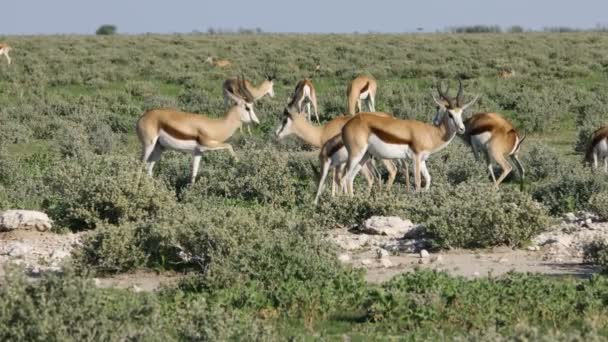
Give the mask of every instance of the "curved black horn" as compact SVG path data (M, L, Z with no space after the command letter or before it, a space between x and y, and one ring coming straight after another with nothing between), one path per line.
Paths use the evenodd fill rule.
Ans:
M437 82L436 88L441 98L447 102L450 108L454 107L453 106L452 102L448 95L447 96L447 92L449 89L449 82L445 92L442 91L442 86L440 85L444 82Z
M463 89L461 79L458 79L459 85L459 89L456 98L458 108L459 107L460 107L462 99L463 93Z

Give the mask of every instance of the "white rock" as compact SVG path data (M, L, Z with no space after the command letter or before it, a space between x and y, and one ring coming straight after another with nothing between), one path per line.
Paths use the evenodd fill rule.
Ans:
M368 259L363 259L359 262L364 266L368 266L372 264L372 260Z
M420 252L420 258L428 258L430 255L428 251L424 249L423 248Z
M46 214L38 211L24 210L8 210L0 213L0 231L4 231L18 229L30 229L34 228L40 231L45 231L51 229L52 225L52 222Z
M382 248L378 248L377 250L376 248L376 255L378 259L380 259L387 258L389 256L389 252L386 250Z
M443 261L443 257L440 255L436 255L431 258L431 262L436 263L442 263Z
M398 217L394 216L387 217L381 216L372 216L364 222L362 226L362 230L369 234L386 235L390 237L394 237L398 238L402 237L416 226L409 220L404 220Z
M574 213L570 212L564 215L564 218L566 222L575 222L577 219L576 215Z
M473 272L473 276L478 277L480 276L480 273L478 271L474 271L476 272Z
M394 266L392 262L391 262L389 258L382 258L380 261L380 262L384 268L389 268Z
M56 260L62 260L66 258L71 256L71 253L68 251L60 249L56 250L55 250L50 254L50 258Z
M501 258L496 261L499 263L507 263L508 261L508 259L504 257Z
M539 251L540 249L540 247L535 245L536 246L528 246L526 249L529 251Z
M350 251L360 249L368 244L370 239L368 235L362 234L350 234L346 235L338 235L333 237L332 240L340 247L345 250Z
M350 262L351 260L351 256L349 254L345 253L338 255L338 260L344 263Z
M0 254L15 258L19 258L24 257L32 251L32 246L28 244L21 242L15 241L11 241L3 245L0 249Z

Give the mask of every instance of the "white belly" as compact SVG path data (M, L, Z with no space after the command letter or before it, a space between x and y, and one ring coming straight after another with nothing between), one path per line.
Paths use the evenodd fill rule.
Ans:
M488 148L488 144L492 136L490 132L483 132L483 133L476 135L472 135L471 138L471 145L477 150L485 150Z
M409 145L403 144L393 144L387 143L383 141L374 134L371 134L368 140L369 145L368 150L372 155L378 158L383 159L396 159L411 158L412 152Z
M594 146L594 152L597 154L598 158L603 158L608 157L608 143L606 139L604 139L602 140Z
M177 139L165 132L164 130L160 130L159 134L158 143L163 147L169 149L183 152L187 152L202 151L203 147L198 144L195 140L183 140Z

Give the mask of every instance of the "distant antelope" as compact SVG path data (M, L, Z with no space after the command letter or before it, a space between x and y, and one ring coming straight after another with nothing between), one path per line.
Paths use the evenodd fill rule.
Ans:
M191 153L193 154L191 185L195 182L202 154L206 151L223 149L227 149L236 160L235 152L230 144L225 143L242 123L258 122L253 109L253 98L244 87L244 83L239 81L242 85L240 91L244 98L229 94L236 104L230 108L223 118L214 119L198 114L180 112L168 109L157 109L148 111L141 116L136 125L136 130L142 146L142 160L147 162L147 174L152 177L153 167L160 158L163 151L168 149Z
M12 49L8 44L4 44L0 43L0 55L4 55L6 58L9 65L12 63L11 59L9 55L9 53Z
M505 79L510 78L515 76L515 70L511 68L506 68L504 69L503 69L498 72L498 76Z
M375 112L375 98L377 87L377 81L371 76L360 75L354 79L349 83L347 88L348 108L348 113L353 116L357 111L362 112L362 101L365 101L369 112Z
M222 86L225 106L229 106L232 98L234 97L229 95L235 95L242 98L242 96L239 89L243 88L252 96L254 101L256 101L266 95L269 95L270 97L274 97L274 87L273 89L274 81L274 76L269 76L258 86L253 86L249 81L245 80L244 81L245 88L239 86L238 78L233 78L225 80ZM247 123L245 125L247 128L249 134L251 134L250 127ZM257 116L254 120L258 121Z
M305 142L315 147L320 148L326 144L326 142L336 136L340 136L341 129L353 116L339 116L321 126L313 126L302 114L296 113L292 113L286 110L280 123L276 130L277 139L281 140L292 134L296 135ZM387 188L390 188L393 183L397 173L397 169L392 161L382 161L388 171L389 175L387 182ZM368 183L368 187L372 186L375 177L367 165L362 171ZM334 181L332 184L332 197L335 193L336 185L339 185L339 178L340 174L334 171ZM325 175L320 182L324 182L327 172L325 170Z
M466 131L462 118L462 112L474 102L473 101L461 107L456 105L442 93L438 85L438 90L447 103L446 114L442 116L439 123L435 125L413 120L404 120L377 116L372 114L362 113L356 116L346 124L342 130L342 139L348 154L348 159L343 184L351 195L353 194L353 180L363 164L372 156L382 159L404 159L409 158L414 160L415 188L416 192L421 191L421 173L425 180L425 190L430 188L431 178L426 165L426 161L430 155L446 147L453 139L456 134L462 134Z
M294 91L292 98L287 107L287 111L294 113L302 113L304 102L306 105L306 111L308 120L311 121L311 103L313 108L317 123L319 123L319 119L317 106L317 102L316 91L310 79L305 79L299 82L298 82Z
M214 59L213 57L209 56L205 61L205 62L213 65L216 67L222 68L227 67L232 65L232 64L229 60L225 59Z
M473 153L476 160L479 160L480 151L484 154L488 169L494 182L497 187L512 170L512 166L504 156L509 156L516 166L520 174L520 185L523 186L525 172L517 155L521 146L526 136L520 137L512 124L497 113L476 113L464 121L465 129L465 133L461 136L466 143L472 147ZM463 94L462 84L459 80L459 88L458 93L455 99L451 99L438 88L441 98L437 99L433 97L439 107L438 112L434 120L436 122L440 121L443 115L453 106L459 107L462 100ZM502 169L501 175L496 180L492 166L492 161L496 162ZM480 96L476 96L467 106L475 102Z
M585 156L586 161L590 162L595 169L599 168L598 167L598 159L602 159L604 167L604 172L608 173L608 126L602 126L593 133L590 140Z

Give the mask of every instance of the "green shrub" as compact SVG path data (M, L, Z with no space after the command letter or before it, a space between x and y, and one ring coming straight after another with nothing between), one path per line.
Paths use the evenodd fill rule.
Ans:
M589 263L599 265L605 274L608 270L608 241L598 238L588 244L584 248L584 252L583 261Z
M608 191L604 190L604 191L592 195L589 201L589 209L596 214L603 220L608 220Z
M146 265L147 257L141 245L142 238L138 236L137 224L130 222L118 226L107 224L101 224L97 226L95 232L85 237L81 248L75 250L73 254L73 259L76 265L82 268L90 268L99 273L115 273L129 271L139 268Z
M522 157L521 156L522 166L524 167L526 175L526 180L529 182L536 182L555 177L560 177L562 172L566 172L571 167L575 167L566 160L552 148L544 144L535 143L532 147L526 148Z
M469 335L487 331L488 327L495 329L500 335L508 336L516 331L518 327L535 327L541 329L552 329L558 326L561 330L580 329L581 324L586 325L584 317L600 317L606 310L603 303L604 290L607 284L605 278L596 278L580 284L538 276L511 273L499 278L482 278L474 280L466 280L460 277L451 277L446 274L433 271L420 271L400 275L379 287L371 289L364 307L368 318L381 324L375 329L384 329L393 333L419 331L428 333L436 329L446 332L466 330ZM602 327L606 320L602 319L602 323L596 323Z
M453 187L438 187L428 195L428 203L436 203L428 209L427 218L424 222L426 231L440 247L450 247L479 248L499 245L518 246L525 242L549 226L550 220L543 206L533 201L531 197L525 193L504 187L498 191L490 184L469 183Z
M125 222L152 219L158 216L165 210L170 211L176 205L174 197L163 185L146 176L142 166L132 157L102 157L89 155L81 159L78 164L69 161L59 162L47 175L45 180L51 194L45 201L43 205L55 222L75 230L93 228L102 221L117 225Z
M571 168L568 172L564 172L558 177L554 177L535 186L532 193L534 199L544 204L553 215L560 215L569 212L588 209L590 197L594 194L608 189L608 183L603 175L594 174L587 169L583 169L579 168Z

